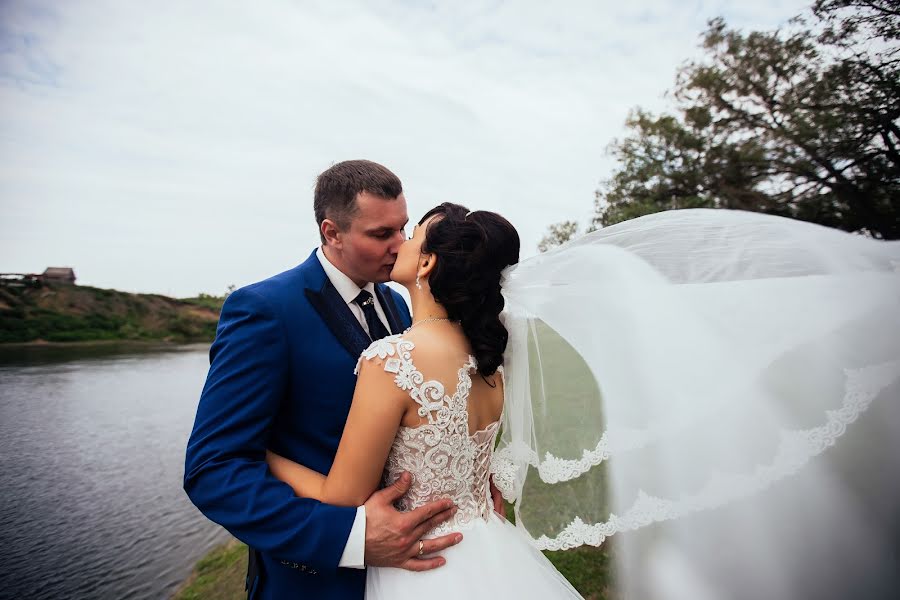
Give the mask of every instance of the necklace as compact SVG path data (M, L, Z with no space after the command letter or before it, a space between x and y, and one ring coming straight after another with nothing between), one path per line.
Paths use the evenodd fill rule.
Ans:
M441 321L452 321L447 317L428 317L430 318L423 319L415 322L410 325L404 332L405 333L409 332L413 328L423 323Z

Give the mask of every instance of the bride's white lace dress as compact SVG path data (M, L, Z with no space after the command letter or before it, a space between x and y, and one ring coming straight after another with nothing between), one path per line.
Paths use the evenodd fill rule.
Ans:
M432 571L419 573L389 568L368 568L366 600L421 598L426 591L430 599L489 598L582 598L577 592L540 552L532 546L527 536L493 512L489 488L489 472L499 421L470 434L468 404L476 362L472 356L459 366L457 382L443 382L427 379L414 364L415 343L396 334L375 342L363 354L359 360L375 360L396 377L394 382L417 402L423 425L399 428L385 467L384 482L390 484L405 470L412 475L413 481L409 491L398 504L399 509L409 511L436 499L451 498L459 509L453 518L430 532L426 537L435 537L453 531L461 531L465 538L460 544L441 553L446 559L446 566Z

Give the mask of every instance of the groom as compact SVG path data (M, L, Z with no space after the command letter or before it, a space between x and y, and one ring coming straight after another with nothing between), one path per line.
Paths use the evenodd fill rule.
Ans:
M375 339L404 330L411 322L404 299L381 283L388 280L408 219L400 180L385 167L369 161L359 160L338 163L318 176L313 206L323 244L296 268L233 292L224 304L210 358L210 368L187 449L183 487L197 508L251 547L247 588L250 599L318 598L362 600L364 594L366 565L399 567L416 571L441 567L442 557L418 557L419 539L426 532L453 515L450 500L437 501L408 513L397 512L391 504L409 489L408 473L392 486L374 493L362 507L338 507L295 496L291 488L273 477L265 461L266 448L325 474L331 467L347 417L356 381L354 368L361 352ZM428 552L442 550L454 544L455 536L449 535L429 541Z

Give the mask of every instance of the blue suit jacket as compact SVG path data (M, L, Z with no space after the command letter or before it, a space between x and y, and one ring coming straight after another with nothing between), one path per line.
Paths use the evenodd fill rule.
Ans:
M330 470L349 410L356 381L353 371L358 357L371 341L326 276L314 252L301 266L231 293L224 304L210 355L210 368L187 449L183 488L200 511L260 553L260 576L250 584L250 598L325 598L362 600L364 594L365 570L337 568L357 511L296 497L290 487L274 478L264 461L267 448L324 474ZM401 332L411 322L407 306L400 295L380 283L375 290L393 333Z

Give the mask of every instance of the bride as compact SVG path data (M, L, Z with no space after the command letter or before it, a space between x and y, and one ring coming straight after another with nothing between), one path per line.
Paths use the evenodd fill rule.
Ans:
M465 541L445 552L446 567L420 574L385 568L368 568L366 598L458 597L577 598L578 594L538 550L601 544L611 535L629 531L617 553L619 589L640 598L842 597L853 590L871 598L896 591L897 486L880 474L897 472L897 381L900 376L900 250L896 242L886 243L777 217L730 211L692 210L656 214L614 226L518 265L519 239L513 227L499 215L446 203L427 213L400 251L391 277L410 291L414 320L407 332L374 342L359 359L356 393L334 464L327 477L270 452L271 471L301 495L337 505L359 506L375 489L409 471L414 482L398 508L408 511L437 498L452 498L459 512L427 537L460 530ZM488 488L490 473L508 500L515 502L515 527L493 513ZM493 456L500 423L503 439Z

